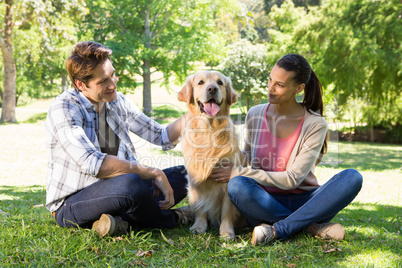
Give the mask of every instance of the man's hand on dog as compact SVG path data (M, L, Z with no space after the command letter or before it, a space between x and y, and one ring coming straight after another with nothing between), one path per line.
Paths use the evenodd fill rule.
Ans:
M221 161L212 171L209 177L208 178L217 182L226 183L228 183L229 182L233 166L233 163L224 161Z

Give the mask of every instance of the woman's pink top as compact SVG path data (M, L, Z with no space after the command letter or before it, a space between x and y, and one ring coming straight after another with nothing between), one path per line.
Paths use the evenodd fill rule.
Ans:
M304 120L304 116L297 128L290 136L284 139L279 138L274 135L270 130L268 126L266 115L269 105L268 106L264 113L264 117L263 121L261 125L261 131L257 150L256 151L256 159L254 159L255 163L258 163L260 169L267 171L281 172L286 171L286 166L291 153L301 132L302 127ZM304 192L304 190L298 189L288 190L284 190L274 187L264 186L260 186L268 192L274 194L282 194L299 193Z

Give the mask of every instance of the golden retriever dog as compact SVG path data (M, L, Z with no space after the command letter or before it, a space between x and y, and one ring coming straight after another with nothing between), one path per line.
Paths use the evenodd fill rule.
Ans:
M178 94L179 101L186 102L189 112L183 134L182 147L189 183L188 187L189 201L191 207L195 213L195 224L189 229L194 233L205 233L208 226L208 221L212 224L220 227L220 237L227 239L235 239L234 225L240 220L240 213L230 200L227 191L227 183L217 182L208 178L213 168L222 161L229 161L238 166L242 158L238 143L238 137L229 115L230 106L237 101L237 96L231 85L231 79L216 71L202 71L188 77L184 86Z

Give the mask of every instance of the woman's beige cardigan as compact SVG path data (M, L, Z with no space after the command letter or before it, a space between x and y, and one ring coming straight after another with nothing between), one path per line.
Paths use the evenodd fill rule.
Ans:
M327 124L324 118L315 112L308 112L305 108L305 116L301 132L293 150L288 160L285 172L267 172L258 168L255 164L253 160L256 156L256 151L259 139L259 135L261 131L261 123L263 122L264 114L268 104L262 104L253 107L250 109L246 118L246 129L247 133L245 139L245 148L244 152L249 166L251 163L251 168L245 167L234 167L232 170L231 178L238 176L245 176L253 179L263 186L267 186L276 187L285 190L289 190L298 188L304 190L311 190L319 186L316 176L314 174L315 165L318 158L322 159L321 151L327 132Z

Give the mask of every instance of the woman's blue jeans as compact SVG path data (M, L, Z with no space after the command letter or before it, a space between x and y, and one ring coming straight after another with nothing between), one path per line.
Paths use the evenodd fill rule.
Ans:
M235 177L230 180L228 184L228 191L231 200L252 227L265 223L273 225L280 239L285 239L294 233L306 229L311 223L328 223L340 211L345 207L352 202L362 187L362 177L360 173L353 169L349 169L341 172L332 177L328 182L316 189L298 194L269 194L253 179L241 176Z
M63 227L75 227L90 228L94 221L98 220L103 213L119 217L128 222L133 229L150 227L153 228L171 228L176 226L177 217L172 210L161 210L157 201L165 199L161 191L157 198L153 198L153 188L151 180L142 180L137 174L126 174L112 178L99 181L66 198L63 204L56 212L55 218L58 224ZM184 166L177 166L163 170L167 177L174 192L175 204L179 203L183 199L187 196L187 186L186 171Z

